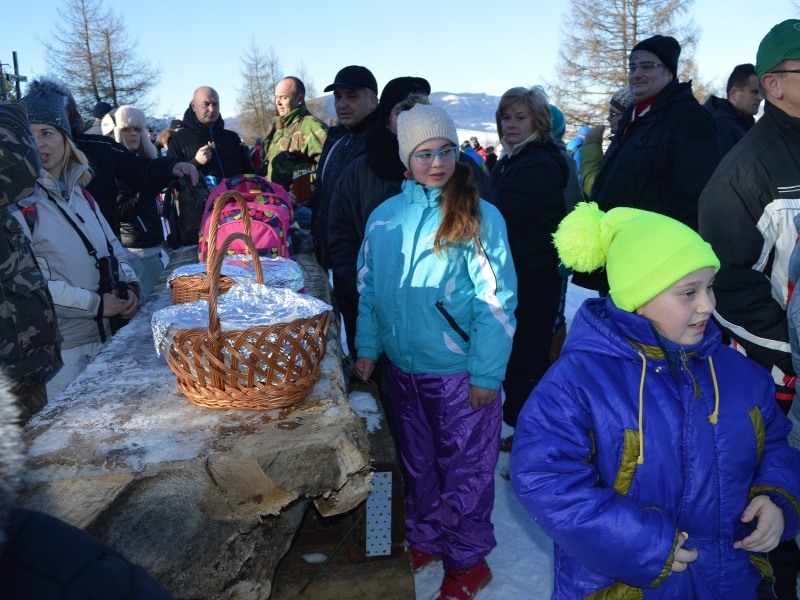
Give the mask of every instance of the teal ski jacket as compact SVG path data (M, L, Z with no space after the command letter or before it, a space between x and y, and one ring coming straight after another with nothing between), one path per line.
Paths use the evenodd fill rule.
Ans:
M358 261L358 289L360 296L356 341L358 356L377 359L382 350L399 369L412 374L425 373L446 374L468 371L471 385L497 390L503 381L514 335L517 280L508 244L505 221L494 206L480 199L481 226L478 240L450 245L439 253L433 251L435 235L443 216L437 199L441 190L428 188L411 181L405 181L400 194L385 201L369 217Z

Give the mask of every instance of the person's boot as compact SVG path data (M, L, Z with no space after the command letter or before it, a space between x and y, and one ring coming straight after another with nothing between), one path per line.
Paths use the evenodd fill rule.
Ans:
M479 564L471 568L447 570L437 600L470 600L474 598L476 593L490 583L492 576L491 570L484 559Z

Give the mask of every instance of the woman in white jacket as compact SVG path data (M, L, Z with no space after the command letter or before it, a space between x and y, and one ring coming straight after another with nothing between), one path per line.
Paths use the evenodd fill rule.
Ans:
M115 330L111 317L132 318L139 309L139 282L127 261L125 251L92 198L83 188L92 179L87 159L73 144L62 97L49 89L46 83L33 82L21 102L26 106L43 164L33 195L17 204L20 210L14 212L31 239L35 255L48 282L48 287L53 299L63 340L61 346L64 365L46 384L48 398L52 399L67 387L97 354ZM101 270L113 263L112 256L118 260L118 280L128 284L127 299L123 286L115 285L113 290L100 292Z

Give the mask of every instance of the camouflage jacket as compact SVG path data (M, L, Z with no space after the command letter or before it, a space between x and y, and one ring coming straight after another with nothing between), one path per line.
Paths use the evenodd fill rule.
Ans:
M46 281L36 261L30 243L19 222L8 210L19 200L31 195L38 174L41 168L41 159L27 120L25 107L20 104L0 104L0 362L13 382L14 392L18 392L44 381L46 377L62 365L59 342L60 337L52 300Z
M285 116L276 118L276 125L264 143L265 159L259 171L269 180L279 184L288 190L294 175L303 171L316 170L328 132L328 126L309 112L306 104L302 104Z

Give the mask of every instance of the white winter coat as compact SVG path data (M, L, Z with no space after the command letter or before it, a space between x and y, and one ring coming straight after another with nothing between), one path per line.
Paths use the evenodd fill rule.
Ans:
M72 225L67 221L56 205L60 205L84 234L96 251L98 257L109 256L107 240L119 261L120 280L126 280L138 296L139 281L127 261L126 254L95 202L94 210L77 183L85 167L74 165L64 174L70 199L68 203L61 197L56 179L42 168L33 196L17 203L19 208L35 205L35 221L32 234L21 210L15 210L14 214L31 240L38 263L48 281L48 286L55 306L60 331L63 337L62 349L68 349L101 340L96 318L100 307L101 296L97 293L99 285L99 273L96 263ZM109 319L103 319L107 337L111 335Z

